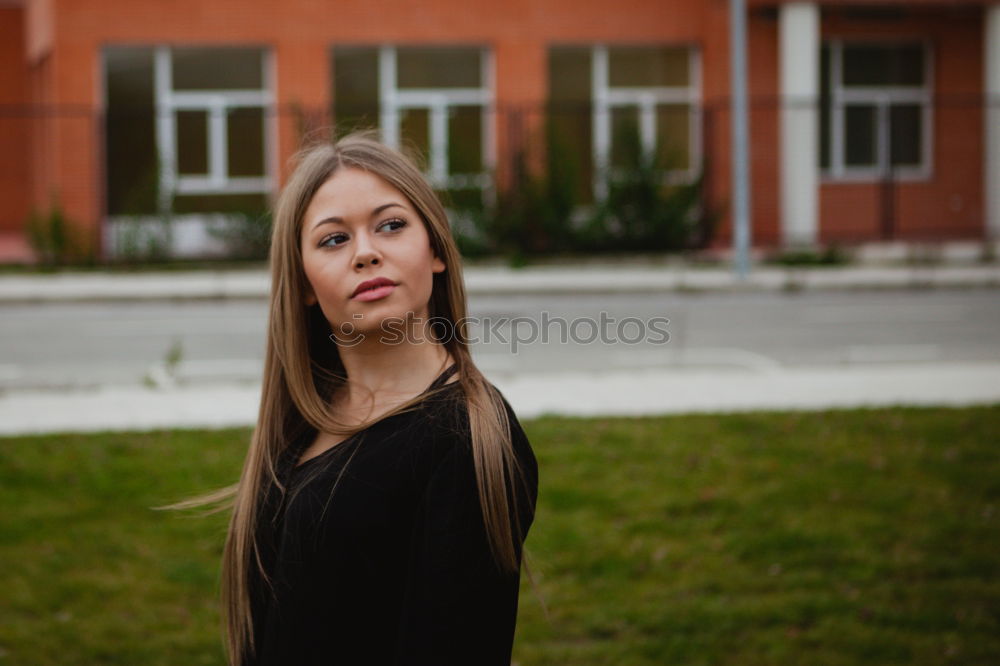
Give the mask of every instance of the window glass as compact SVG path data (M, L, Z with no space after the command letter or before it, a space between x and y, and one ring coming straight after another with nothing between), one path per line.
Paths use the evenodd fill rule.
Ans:
M549 100L562 109L573 108L574 105L589 106L592 99L591 48L587 47L556 47L549 51L548 64ZM584 111L589 115L589 108Z
M904 43L868 44L833 42L822 47L820 55L820 95L819 100L820 166L833 172L833 176L852 175L843 171L858 167L878 177L884 177L892 167L919 169L928 167L925 154L925 117L931 103L927 72L928 51L918 42ZM833 73L839 68L841 73L839 82Z
M400 122L400 134L403 144L409 148L418 152L425 166L428 162L430 151L429 122L429 108L407 108L401 110L399 114Z
M641 148L639 130L639 116L637 107L631 106L629 107L612 107L611 115L612 143L610 157L610 166L615 167L633 167L638 164Z
M890 107L891 164L895 166L919 166L922 160L922 111L920 105L914 104L897 104Z
M262 93L258 101L246 99L245 91L265 93L263 71L264 49L242 47L193 48L148 47L108 47L104 51L107 110L106 144L108 212L113 215L156 214L164 201L171 202L175 213L224 211L236 200L234 190L246 188L246 183L234 184L228 178L264 178L267 173L265 162L265 97ZM196 185L201 188L213 165L227 163L229 169L213 187L216 192L195 197L160 191L165 185L174 184L179 192ZM171 92L189 93L179 109L177 97L157 98L155 61L160 57L170 59L172 77L167 83ZM225 114L221 123L209 123L214 108ZM157 113L163 113L174 122L156 123ZM167 146L172 155L159 155L159 145ZM248 196L266 200L266 192ZM163 172L164 168L173 168L172 174Z
M820 57L819 117L819 149L820 167L824 169L830 168L831 162L831 105L832 101L830 71L830 48L825 45L821 48Z
M548 54L549 110L548 133L548 144L549 159L560 159L566 161L576 175L576 200L587 204L593 200L592 183L593 169L592 118L592 47L561 46L551 48Z
M467 46L408 46L396 47L351 46L334 48L332 52L334 111L338 134L359 127L379 127L384 116L396 117L398 133L389 132L390 136L398 137L399 147L416 159L424 172L440 186L452 189L470 187L481 197L481 187L477 179L448 177L483 174L484 105L489 96L482 70L486 55L482 48ZM394 94L384 98L385 81L380 81L380 74L386 65L394 65L396 76ZM444 111L444 134L431 140L432 109Z
M193 195L174 195L173 208L175 213L183 214L196 213L241 213L257 215L269 208L266 194L260 193L249 193L247 194L215 194Z
M692 152L692 114L695 108L685 101L693 85L691 73L692 50L687 47L661 45L657 46L611 45L603 48L607 54L607 89L598 92L594 87L599 62L595 56L602 47L559 46L550 48L548 58L549 99L548 110L549 154L572 163L570 171L579 179L578 201L593 202L595 179L601 176L593 170L600 157L613 169L635 165L641 151L657 151L662 164L668 169L681 170L693 168L697 158ZM615 95L612 105L604 110L596 108L596 102L612 91ZM648 99L661 99L656 105L648 105ZM597 137L607 138L606 146L596 141ZM641 128L652 129L643 135Z
M224 48L185 48L171 49L173 80L173 88L178 91L187 90L208 90L261 89L263 85L263 50L256 48L228 47Z
M563 159L568 169L575 174L577 191L574 198L582 203L590 203L592 199L593 150L592 145L591 107L587 106L578 109L553 108L549 115L548 126L548 149L549 159Z
M877 153L876 136L877 108L873 105L847 105L845 109L845 164L849 166L875 166Z
M481 66L481 52L479 48L457 47L402 47L397 49L397 84L399 88L477 88L482 85Z
M688 49L683 47L660 47L617 46L608 48L609 83L610 87L685 87L690 84L689 71L689 56Z
M106 68L106 77L107 99L109 105L121 109L128 107L149 108L154 105L153 52L151 48L139 47L113 47L105 49L104 56Z
M843 51L842 78L844 86L875 86L879 85L918 86L924 84L924 57L923 48L918 44L884 46L880 45L860 45L844 44Z
M264 110L260 107L232 108L229 113L227 126L228 160L229 176L234 177L261 177L265 175L264 154Z
M359 127L377 127L379 118L379 53L375 47L339 47L334 49L332 63L334 103L334 116L340 134Z
M455 188L448 190L444 190L436 192L447 207L462 210L479 210L483 208L483 197L480 189L464 189Z
M159 175L156 144L153 49L144 47L109 47L104 52L107 104L105 135L107 205L109 214L149 214L156 211L158 203Z
M482 171L482 108L478 106L458 106L449 110L449 149L448 153L450 174L475 174Z
M209 171L208 152L208 111L196 110L179 110L175 112L177 151L177 173L181 175L207 175Z
M690 132L692 111L690 105L681 105L660 105L657 109L657 140L661 161L667 169L686 169L691 166L690 143Z

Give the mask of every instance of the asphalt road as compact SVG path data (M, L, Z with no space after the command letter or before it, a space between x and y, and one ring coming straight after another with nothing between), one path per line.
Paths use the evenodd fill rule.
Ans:
M470 304L470 333L479 340L474 355L489 377L582 370L598 372L636 368L705 367L755 371L801 366L850 366L1000 360L1000 289L936 289L927 291L891 290L840 292L671 293L656 295L479 297ZM261 369L267 304L260 301L179 302L0 305L0 390L45 389L179 382L185 384L257 381ZM547 317L547 340L540 337Z

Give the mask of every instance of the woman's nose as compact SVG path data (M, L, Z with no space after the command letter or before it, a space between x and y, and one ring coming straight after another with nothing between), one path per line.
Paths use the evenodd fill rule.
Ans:
M360 234L357 238L355 249L354 266L359 269L370 263L374 265L380 263L380 255L372 239L366 234Z

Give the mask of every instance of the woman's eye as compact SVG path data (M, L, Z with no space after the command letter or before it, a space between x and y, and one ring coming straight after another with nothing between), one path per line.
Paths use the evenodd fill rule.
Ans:
M319 243L319 247L335 247L340 245L348 239L347 234L341 233L337 233L324 237ZM399 230L407 225L407 221L396 218L384 222L378 225L378 229L387 228L390 232Z
M402 228L408 224L404 220L396 218L394 219L388 220L380 225L379 224L379 229L388 225L398 225L391 228L390 231L394 231Z
M334 242L344 239L346 239L346 235L341 233L332 234L323 238L319 244L322 247L333 247L340 244L339 242Z

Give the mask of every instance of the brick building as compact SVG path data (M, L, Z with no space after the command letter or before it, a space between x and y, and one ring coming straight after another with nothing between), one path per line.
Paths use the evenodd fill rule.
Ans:
M581 199L601 198L604 169L614 166L618 126L633 123L644 146L669 151L677 177L690 178L704 171L707 195L723 210L729 200L729 45L727 0L675 0L458 2L453 0L353 2L230 0L0 0L0 197L0 234L23 234L29 212L57 204L105 254L112 253L115 220L170 211L185 229L176 251L195 253L212 242L197 226L215 212L266 208L304 134L327 124L356 118L380 127L387 142L415 144L425 154L427 173L456 199L478 197L509 175L512 152L531 138L548 112L570 137L569 149L583 171ZM956 239L1000 236L1000 2L913 0L787 2L750 0L748 19L753 241L758 247L883 239ZM727 216L712 241L720 247L731 243Z

